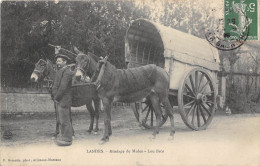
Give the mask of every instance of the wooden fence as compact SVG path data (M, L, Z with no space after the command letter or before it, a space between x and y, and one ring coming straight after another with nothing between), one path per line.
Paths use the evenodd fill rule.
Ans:
M255 105L255 106L260 104L260 75L258 74L238 73L226 73L226 93L225 91L226 97L226 104L235 111L238 112L252 112L252 110L250 110L253 105Z

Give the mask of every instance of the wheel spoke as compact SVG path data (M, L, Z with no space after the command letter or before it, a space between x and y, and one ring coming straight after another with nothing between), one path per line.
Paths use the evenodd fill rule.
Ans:
M185 106L183 107L188 106L195 102L193 99L192 101L184 105Z
M194 87L194 83L192 77L192 75L190 75L189 78L192 88L193 92L197 93L196 92L196 91Z
M153 126L153 122L154 110L151 108L150 107L151 111L151 126Z
M198 92L198 71L195 71L195 93Z
M187 114L186 113L187 118L187 120L189 116L192 111L194 106L195 106L195 102L190 108Z
M214 93L214 91L213 91L205 93L202 94L209 96L207 95L210 95Z
M204 123L206 123L206 119L204 114L200 105L199 104L199 109L201 113L202 117L204 121Z
M142 110L142 114L148 107L148 105L146 105L146 107Z
M198 92L200 87L200 86L204 76L204 73L202 73L199 83L198 88Z
M207 106L209 104L215 105L214 104L214 102L210 101L206 101ZM210 105L210 107L211 107L211 106Z
M149 108L145 117L144 120L145 124L147 121L147 119L151 110L150 108Z
M185 84L185 86L192 95L195 96L194 92L193 92L187 84Z
M215 104L211 103L208 103L206 102L206 103L210 108Z
M192 123L194 126L194 119L196 112L196 106L195 104L193 113L192 118Z
M200 91L202 93L203 93L206 87L209 83L211 81L207 80L206 84L204 85Z
M139 113L139 110L137 106L137 102L135 105L135 108L137 112L139 117L140 117ZM141 112L140 113L142 113L142 109ZM140 107L141 107L141 106L140 105Z
M202 126L201 125L200 122L200 115L199 106L197 106L197 119L198 127Z
M211 116L211 112L209 112L209 110L202 104L201 103L202 108L210 115L208 116Z
M183 94L183 95L193 99L195 99L195 97L185 94Z

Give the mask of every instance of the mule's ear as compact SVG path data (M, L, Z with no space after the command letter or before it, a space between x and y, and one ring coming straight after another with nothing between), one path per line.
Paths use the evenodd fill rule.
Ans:
M80 54L80 52L76 46L73 46L74 50L74 51L76 54Z

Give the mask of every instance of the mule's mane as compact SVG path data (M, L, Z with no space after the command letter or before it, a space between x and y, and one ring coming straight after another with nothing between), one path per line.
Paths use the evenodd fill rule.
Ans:
M52 65L53 65L52 61L48 59L46 59L46 62Z
M88 55L91 57L97 62L99 61L99 57L94 54L90 52L88 52Z

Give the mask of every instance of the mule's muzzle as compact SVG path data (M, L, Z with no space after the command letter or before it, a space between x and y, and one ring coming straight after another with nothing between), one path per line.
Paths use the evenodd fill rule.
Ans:
M75 75L76 81L81 81L81 75L77 75L76 77Z
M80 81L83 80L83 74L81 70L79 69L78 68L75 74L76 81Z
M36 82L34 76L32 79L31 77L31 82Z
M30 82L37 82L38 81L38 77L34 72L31 76L30 80L32 81Z

